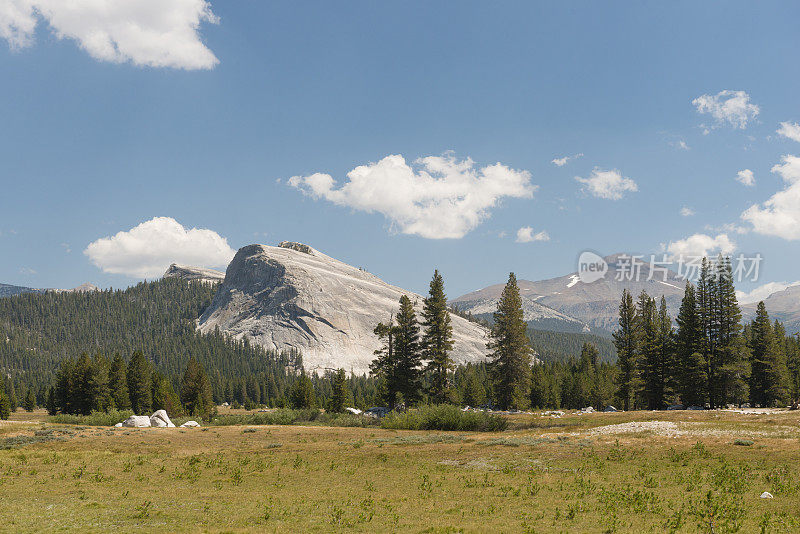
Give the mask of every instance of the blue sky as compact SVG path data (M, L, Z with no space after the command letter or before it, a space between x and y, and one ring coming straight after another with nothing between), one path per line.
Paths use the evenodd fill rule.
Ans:
M177 260L219 264L230 250L255 242L301 241L408 289L423 292L434 268L442 270L451 297L503 280L512 269L520 278L538 279L571 273L580 251L658 253L700 250L763 254L760 282L741 286L748 291L763 283L800 281L800 207L800 161L781 158L800 153L800 114L797 23L800 7L796 2L559 2L224 2L135 0L115 19L116 0L100 20L90 8L71 12L53 0L21 0L22 12L0 0L0 282L37 287L72 287L87 281L103 286L125 287L158 268L174 250ZM157 25L153 32L131 32L126 20ZM148 222L139 232L89 245ZM736 180L743 170L752 170L754 186ZM347 173L363 165L358 184ZM552 159L581 154L558 167ZM772 207L762 204L778 194Z

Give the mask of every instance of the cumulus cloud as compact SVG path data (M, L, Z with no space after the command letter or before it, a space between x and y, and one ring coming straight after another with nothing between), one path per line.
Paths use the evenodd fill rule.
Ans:
M733 252L736 248L736 244L729 238L727 234L720 234L714 237L706 234L696 233L684 239L671 242L665 247L671 258L708 256L709 257L720 253L727 255Z
M782 291L790 287L800 285L800 281L796 281L791 283L783 282L770 282L755 288L749 292L737 291L737 299L741 305L742 304L756 303L765 299L774 293Z
M794 141L800 142L800 124L794 123L785 122L781 122L779 128L777 132L780 136L785 137Z
M135 278L154 278L163 274L171 263L179 263L202 267L225 267L236 253L228 244L226 239L210 229L186 228L173 218L167 217L155 217L127 231L121 231L113 236L101 238L89 244L84 252L96 266L109 273L126 275Z
M546 231L542 231L535 233L532 227L526 226L519 229L516 234L516 242L521 243L527 243L541 241L550 241L550 236Z
M700 114L709 114L716 120L717 126L727 123L735 128L744 129L750 121L756 118L760 111L759 106L750 102L750 96L744 91L724 90L715 95L704 94L694 99L692 103Z
M780 175L787 184L786 188L776 193L761 205L755 204L742 213L741 218L753 225L753 230L760 234L780 237L787 240L793 240L800 239L800 157L790 155L782 156L782 164L778 164L772 167L771 171Z
M691 207L683 206L680 211L680 215L684 217L689 217L695 215L695 211Z
M749 169L745 169L737 172L736 180L742 184L746 186L751 187L755 185L754 173Z
M347 174L348 181L338 187L331 175L320 173L289 178L288 184L314 198L327 200L335 204L370 213L381 213L403 233L431 239L460 238L491 216L491 210L499 205L502 198L530 198L539 186L531 185L529 172L514 170L500 163L477 168L470 158L458 161L450 153L443 156L431 156L418 159L410 166L401 155L390 155L375 163L359 166Z
M588 178L575 177L575 180L585 185L583 189L598 198L613 200L618 200L622 198L625 192L634 192L638 191L638 187L635 181L627 177L623 177L618 170L603 170L595 167L591 174Z
M217 23L218 19L211 10L211 5L205 0L1 0L0 4L0 36L6 39L13 50L31 46L35 38L35 30L39 20L46 21L55 36L60 39L72 39L95 59L117 63L129 62L142 66L179 68L188 70L213 68L219 61L200 39L199 30L201 23Z
M570 161L581 157L585 154L581 153L570 156L564 156L559 158L557 157L550 162L559 167L566 165Z

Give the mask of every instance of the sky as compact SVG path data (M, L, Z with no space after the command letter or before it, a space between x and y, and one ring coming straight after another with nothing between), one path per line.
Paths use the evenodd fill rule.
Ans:
M103 287L123 287L159 276L170 262L224 268L237 249L248 244L299 241L411 291L424 292L435 267L443 273L450 297L504 281L511 270L521 279L539 280L574 272L580 252L660 254L761 254L759 279L739 285L750 300L800 280L800 70L797 66L799 4L795 2L403 2L136 0L0 0L0 282L33 287L71 288L87 281Z

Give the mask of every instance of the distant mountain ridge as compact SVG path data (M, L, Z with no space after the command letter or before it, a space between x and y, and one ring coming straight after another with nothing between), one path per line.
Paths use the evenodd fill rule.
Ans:
M623 289L627 289L636 297L643 291L656 298L665 297L670 314L676 316L684 292L685 282L678 274L671 270L651 269L649 262L638 263L638 274L627 278L628 272L624 253L603 257L608 266L608 270L603 278L591 283L584 283L577 272L555 278L539 281L518 280L526 321L535 329L574 332L574 324L584 325L583 331L607 335L616 328L619 303ZM462 311L484 317L493 311L505 285L497 284L453 299L452 304Z
M772 320L776 319L783 323L788 333L791 334L800 333L800 284L772 294L764 300L765 306L769 315ZM757 303L750 303L741 306L743 317L747 320L752 320L755 316Z

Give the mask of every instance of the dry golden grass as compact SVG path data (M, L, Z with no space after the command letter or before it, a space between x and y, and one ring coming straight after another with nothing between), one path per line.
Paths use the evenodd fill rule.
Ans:
M0 451L0 530L11 532L62 530L148 532L308 532L352 531L367 532L644 532L685 531L797 532L800 528L800 417L797 412L755 416L722 412L644 412L566 416L559 419L513 415L512 430L500 433L448 433L309 426L211 427L200 429L117 429L17 423L0 426L0 443L15 447ZM674 422L685 433L672 437L653 430L598 434L592 428L642 421ZM14 419L45 420L46 415L16 413ZM753 445L734 445L736 439L749 438ZM763 491L773 492L775 499L759 499Z

